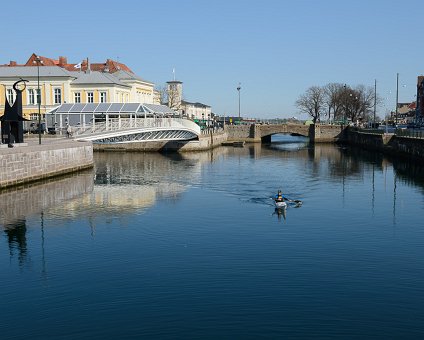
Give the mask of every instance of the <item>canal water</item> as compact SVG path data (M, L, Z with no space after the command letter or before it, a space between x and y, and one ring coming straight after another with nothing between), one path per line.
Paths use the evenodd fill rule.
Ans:
M241 148L223 147L209 152L177 154L95 153L95 169L22 189L1 193L0 266L0 337L6 339L41 339L208 338L215 339L328 337L419 338L424 337L424 174L420 166L407 161L395 160L361 150L331 145L309 145L306 139L281 135L274 136L271 145L247 145ZM302 205L289 205L284 211L274 209L272 198L279 188L291 200L302 200Z

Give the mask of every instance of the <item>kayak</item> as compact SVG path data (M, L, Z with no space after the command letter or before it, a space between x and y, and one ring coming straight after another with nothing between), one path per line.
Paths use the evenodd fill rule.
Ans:
M274 199L274 201L276 208L285 208L287 207L287 203L283 201L275 201Z

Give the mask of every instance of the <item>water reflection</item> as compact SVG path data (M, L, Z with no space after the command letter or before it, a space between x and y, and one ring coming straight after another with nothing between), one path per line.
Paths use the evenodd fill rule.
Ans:
M47 181L15 188L4 190L0 193L0 226L4 227L4 232L8 241L10 255L12 258L17 250L18 254L18 262L21 267L28 260L27 239L27 218L30 216L40 216L40 226L43 232L43 213L45 210L73 199L80 198L93 190L93 173L91 169L80 173L62 177ZM44 237L41 241L44 242Z
M418 186L423 192L424 176L420 164L391 159L380 154L354 148L323 144L310 145L304 138L293 139L289 141L267 145L251 144L242 148L222 147L207 152L178 154L140 153L95 153L95 169L39 184L6 191L0 192L0 224L4 229L11 255L18 253L19 263L23 264L28 256L26 237L28 216L37 216L43 230L43 214L48 215L49 220L71 221L77 218L84 218L90 227L91 236L95 235L98 218L124 216L130 213L142 214L161 200L177 201L189 187L198 186L236 196L243 200L269 206L269 196L284 183L284 192L294 199L303 199L301 189L307 187L310 191L322 181L338 185L344 202L347 189L351 190L353 181L364 181L364 176L370 176L369 191L361 193L361 199L368 199L373 213L378 197L375 192L381 189L376 182L376 174L392 177L394 182L385 181L383 189L391 195L393 223L396 224L397 192L399 183ZM273 213L280 221L286 220L286 210L275 209ZM280 164L281 172L267 173L268 168L273 169L276 163ZM218 161L220 166L214 166Z
M275 208L273 215L276 215L279 221L281 221L282 217L285 221L286 219L286 208Z
M18 253L18 262L21 267L25 263L27 256L27 242L26 233L27 229L26 224L26 219L21 219L13 222L9 222L4 225L4 232L7 237L9 248L10 258L14 257L16 250Z

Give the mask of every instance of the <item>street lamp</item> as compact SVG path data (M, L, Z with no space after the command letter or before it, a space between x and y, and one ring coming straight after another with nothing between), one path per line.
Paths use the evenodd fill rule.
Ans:
M39 70L40 64L43 64L43 62L38 55L35 59L34 61L37 65L37 95L38 115L38 127L39 143L41 146L41 101L40 82L40 75Z
M376 113L377 97L377 81L375 78L374 87L374 100L373 117L373 128L376 128Z
M239 123L240 125L240 96L241 84L240 82L237 88L238 94L238 109Z
M343 109L343 121L342 123L344 127L346 123L346 117L347 101L347 86L345 83L343 87L344 89L343 94L345 107Z
M396 91L396 100L395 117L395 127L397 126L398 114L398 94L399 90L398 92L399 84L399 73L397 73Z

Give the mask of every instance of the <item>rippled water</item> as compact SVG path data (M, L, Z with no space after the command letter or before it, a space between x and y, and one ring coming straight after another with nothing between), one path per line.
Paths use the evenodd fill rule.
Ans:
M95 170L1 194L0 281L2 285L0 314L1 336L10 339L200 338L256 338L329 337L418 338L424 336L424 246L423 199L424 175L420 166L406 161L392 160L360 150L327 145L309 146L304 139L279 135L270 146L255 145L238 148L226 147L203 153L173 154L97 153ZM284 211L275 211L271 198L279 188L290 198L304 201L301 206L291 205Z

